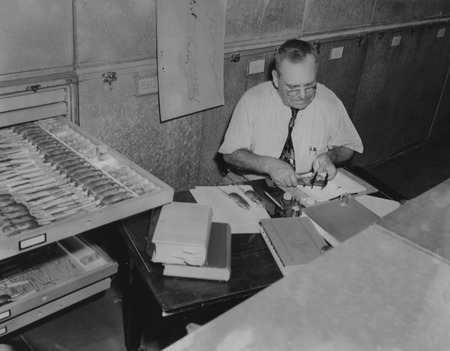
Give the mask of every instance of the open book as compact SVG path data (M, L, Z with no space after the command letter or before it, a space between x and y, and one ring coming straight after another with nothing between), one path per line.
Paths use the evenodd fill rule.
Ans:
M355 194L360 193L368 189L365 186L359 183L348 176L339 171L338 171L334 179L328 182L328 183L323 189L318 186L311 187L307 185L298 185L298 188L310 196L315 200L319 202L325 201L339 197L342 193Z
M326 243L312 222L308 217L284 217L280 218L265 219L261 220L261 233L266 243L281 271L284 276L289 274L303 265L306 264L319 256L328 248Z

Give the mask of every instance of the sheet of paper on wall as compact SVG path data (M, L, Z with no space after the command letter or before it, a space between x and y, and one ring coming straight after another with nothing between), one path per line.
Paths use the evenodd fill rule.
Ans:
M157 11L158 75L160 110L161 120L164 121L219 106L224 104L223 72L225 27L226 0L200 0L192 1L166 0L157 0Z
M207 186L200 186L190 190L197 203L210 206L213 211L213 222L229 223L231 228L231 233L259 233L259 219L271 218L263 206L257 204L244 194L246 191L254 189L248 185L240 185L239 187L234 185L228 185L219 187ZM226 195L234 193L238 194L249 204L249 208L247 209L241 207L236 203L234 199Z
M316 201L321 202L329 200L338 197L343 193L355 194L363 192L368 188L361 184L339 171L338 171L334 179L328 182L328 184L323 188L316 186L312 188L309 186L305 186L299 185L298 188L310 196Z

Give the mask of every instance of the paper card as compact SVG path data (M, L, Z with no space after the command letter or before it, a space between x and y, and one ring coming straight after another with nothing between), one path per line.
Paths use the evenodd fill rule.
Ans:
M375 196L366 195L362 195L355 198L356 200L370 210L379 216L382 217L386 215L399 208L400 204L399 202L387 199L380 198Z
M211 207L213 211L213 222L229 223L231 228L231 233L259 233L259 219L270 218L266 210L262 207L251 201L244 193L248 190L253 190L252 186L246 185L237 186L233 185L227 185L229 186L211 187L212 186L198 187L190 190L197 203L207 205ZM226 194L236 193L247 201L249 205L249 209L245 209L238 206L235 201Z

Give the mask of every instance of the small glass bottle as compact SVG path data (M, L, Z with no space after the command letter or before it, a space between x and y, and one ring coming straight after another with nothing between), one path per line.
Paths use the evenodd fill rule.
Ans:
M301 216L302 213L301 206L293 197L291 193L285 192L283 195L282 204L285 210L285 217L297 217Z

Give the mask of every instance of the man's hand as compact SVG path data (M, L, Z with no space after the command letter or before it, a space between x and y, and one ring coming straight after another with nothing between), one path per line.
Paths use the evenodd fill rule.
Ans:
M267 171L268 174L276 185L279 186L290 187L297 186L297 179L295 171L289 163L279 159L273 158L270 160L268 160Z
M331 158L328 154L324 153L317 156L313 163L313 170L319 174L326 173L328 174L328 180L332 180L336 175L337 171L335 166Z
M325 153L321 154L317 156L313 163L313 170L319 174L326 172L328 175L328 180L332 180L336 175L337 171L335 166L341 166L352 158L354 154L354 151L344 146L336 147L329 150Z

